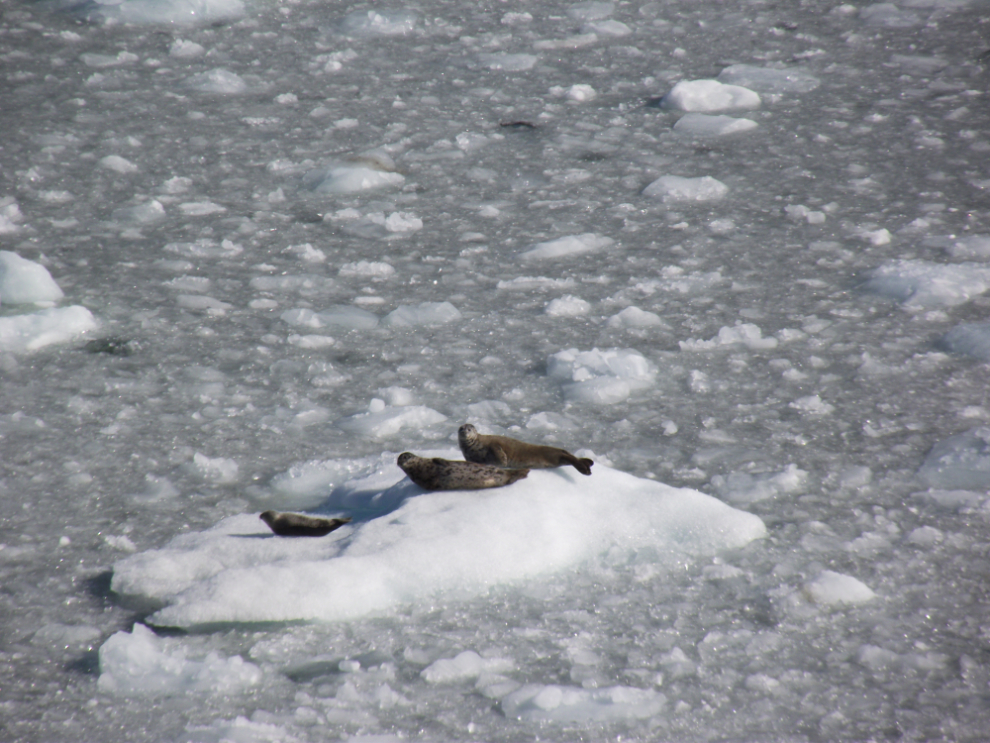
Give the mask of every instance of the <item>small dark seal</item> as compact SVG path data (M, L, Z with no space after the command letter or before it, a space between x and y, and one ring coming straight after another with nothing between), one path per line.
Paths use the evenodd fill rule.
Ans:
M292 513L285 513L268 510L260 514L260 519L264 521L276 535L291 537L301 536L316 537L322 537L350 522L351 518L324 518Z
M462 490L491 488L504 486L526 477L529 473L529 469L506 469L472 462L454 461L438 458L424 458L405 451L397 458L397 464L414 483L427 490Z
M578 458L561 448L532 444L501 436L479 434L472 424L463 424L458 431L458 441L464 457L468 461L508 468L527 468L532 469L553 468L570 465L584 475L591 475L592 460L587 458Z

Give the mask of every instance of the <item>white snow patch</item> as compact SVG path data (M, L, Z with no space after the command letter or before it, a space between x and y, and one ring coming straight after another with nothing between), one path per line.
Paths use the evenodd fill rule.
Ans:
M652 182L642 191L643 195L661 197L665 203L676 202L704 202L718 200L724 197L729 191L728 187L720 181L710 176L706 176L693 178L667 175L659 178Z
M826 570L815 580L806 584L804 589L810 600L817 604L829 606L854 605L868 602L874 598L875 594L870 588L854 577Z
M549 377L560 382L565 398L570 401L603 404L613 404L627 399L632 392L650 387L655 383L656 367L637 351L630 349L617 349L581 351L574 348L552 354L547 361L547 372Z
M159 638L147 626L135 624L131 633L121 631L114 634L99 649L100 675L97 684L101 691L122 696L149 696L197 693L230 694L258 684L264 675L257 666L244 660L239 656L224 658L212 651L202 661L188 660L182 650Z
M615 240L593 233L583 233L585 234L567 236L536 244L529 249L520 254L519 258L525 261L551 259L597 252L614 244Z
M697 113L687 113L674 124L673 130L679 134L690 136L698 136L707 137L722 136L744 132L758 127L758 123L750 119L732 117L724 115L713 115Z
M755 109L761 105L760 96L754 91L738 85L728 85L712 79L680 81L661 99L661 108L693 112L713 112L717 111Z

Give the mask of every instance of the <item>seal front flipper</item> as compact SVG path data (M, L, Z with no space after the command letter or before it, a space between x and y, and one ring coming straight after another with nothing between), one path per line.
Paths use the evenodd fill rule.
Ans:
M259 518L265 522L275 535L293 537L297 536L318 537L324 536L350 522L351 518L328 518L309 516L303 514L283 513L269 510L260 514Z

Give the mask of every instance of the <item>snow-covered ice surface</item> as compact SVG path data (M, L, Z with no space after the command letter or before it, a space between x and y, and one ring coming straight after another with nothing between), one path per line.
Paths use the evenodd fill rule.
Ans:
M990 403L986 387L990 309L990 126L987 111L986 0L905 0L893 3L660 2L335 4L308 0L128 0L124 2L0 1L0 317L0 739L44 741L607 740L984 740L990 697ZM509 488L478 493L421 493L400 477L397 451L454 455L456 427L467 420L488 431L566 447L597 460L593 476L539 471ZM320 540L275 539L256 516L267 508L352 514L354 522ZM673 530L664 508L682 516L723 531Z

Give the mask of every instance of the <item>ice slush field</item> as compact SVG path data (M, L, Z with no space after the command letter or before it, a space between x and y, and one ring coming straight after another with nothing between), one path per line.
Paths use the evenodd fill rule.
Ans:
M0 741L395 741L985 740L990 710L990 409L986 384L990 347L990 110L986 98L990 4L979 0L905 0L896 4L639 2L359 5L180 0L70 3L0 1ZM401 450L456 457L456 426L468 420L482 430L565 447L597 461L591 478L566 470L536 472L507 489L424 494L393 463ZM256 516L264 509L351 515L353 523L321 539L276 539Z

